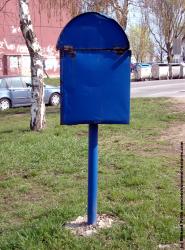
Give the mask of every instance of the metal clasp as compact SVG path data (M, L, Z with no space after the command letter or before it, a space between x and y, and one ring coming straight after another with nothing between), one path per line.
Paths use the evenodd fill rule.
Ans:
M76 50L73 46L69 46L67 45L63 47L62 51L67 53L73 57L76 55L76 51L80 51L82 52L89 51L87 52L92 51L92 52L99 51L114 51L116 54L121 55L128 50L130 49L128 48L115 47L113 48L76 48Z

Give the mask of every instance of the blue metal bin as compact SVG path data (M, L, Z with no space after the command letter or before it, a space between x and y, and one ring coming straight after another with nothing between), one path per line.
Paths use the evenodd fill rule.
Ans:
M61 85L63 96L61 100L61 124L73 125L74 124L125 124L129 123L130 105L130 64L131 52L129 49L129 42L125 33L115 20L94 12L89 12L78 16L68 23L60 35L57 43L57 47L60 51L61 77Z

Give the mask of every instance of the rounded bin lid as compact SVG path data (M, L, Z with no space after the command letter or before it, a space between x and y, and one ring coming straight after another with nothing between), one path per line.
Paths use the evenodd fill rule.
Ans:
M84 48L90 49L93 48L101 49L102 48L106 49L113 48L120 48L129 49L129 42L127 37L124 31L120 25L113 19L105 16L101 14L94 12L88 12L78 16L74 18L66 25L64 29L61 33L58 39L57 45L57 49L62 49L66 46L71 46L77 49Z

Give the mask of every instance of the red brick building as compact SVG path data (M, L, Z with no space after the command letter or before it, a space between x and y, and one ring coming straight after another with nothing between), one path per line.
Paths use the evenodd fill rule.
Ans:
M19 21L18 0L10 0L6 5L0 12L0 75L10 75L21 74L26 75L30 74L30 57L19 27ZM30 10L35 33L36 33L37 37L42 48L45 59L46 70L49 76L54 76L59 75L59 57L58 53L55 48L58 37L62 29L67 22L70 18L67 12L57 14L52 11L50 19L46 10L42 8L38 0L30 0ZM0 9L6 1L4 0L0 0Z

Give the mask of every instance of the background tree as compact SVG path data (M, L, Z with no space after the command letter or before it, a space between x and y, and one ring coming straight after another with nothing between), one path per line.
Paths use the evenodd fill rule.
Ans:
M20 27L31 58L31 67L32 89L32 97L31 114L30 129L35 131L39 131L45 128L46 123L45 114L44 91L44 59L42 55L42 51L35 33L33 27L31 18L29 10L29 0L18 0L19 6ZM75 1L63 0L64 1L58 0L46 0L44 1L40 0L41 4L48 9L48 13L51 13L51 10L58 11L62 11L65 7L71 10L71 14L74 9L74 5ZM77 4L75 9L80 10L80 9Z
M122 27L125 30L127 28L128 18L129 5L133 3L132 2L131 0L126 0L122 1L116 0L117 1L112 0L111 3L111 9L114 14L115 12L115 16L118 22Z
M111 16L115 18L122 27L124 29L126 29L128 21L128 17L129 5L133 3L133 0L121 0L123 1L117 0L88 0L84 1L82 0L82 9L86 11L95 11L100 12L111 15Z
M185 0L152 0L154 1L147 0L143 0L142 10L143 10L151 33L153 36L155 41L158 45L167 55L167 60L170 64L173 60L173 51L174 41L180 37L185 33Z
M88 3L88 0L51 0L39 0L40 4L41 4L41 8L43 8L47 11L48 17L49 19L52 14L57 16L59 14L65 10L66 10L69 16L72 17L73 17L81 13L82 12L86 2Z
M154 53L154 46L152 41L150 37L150 33L147 24L143 21L141 21L141 23L130 27L128 34L131 46L132 53L135 58L136 62L141 62L151 61Z
M163 35L159 29L158 36L158 43L155 43L155 58L157 62L161 62L161 64L164 60L164 59L166 52L163 48L165 48L165 44L164 40Z
M29 1L27 0L19 0L19 7L20 27L27 46L30 55L31 61L31 67L32 89L32 94L31 117L30 126L31 130L39 131L45 128L45 114L44 91L44 82L43 80L44 76L43 59L42 55L41 48L34 32L30 14L29 9Z

